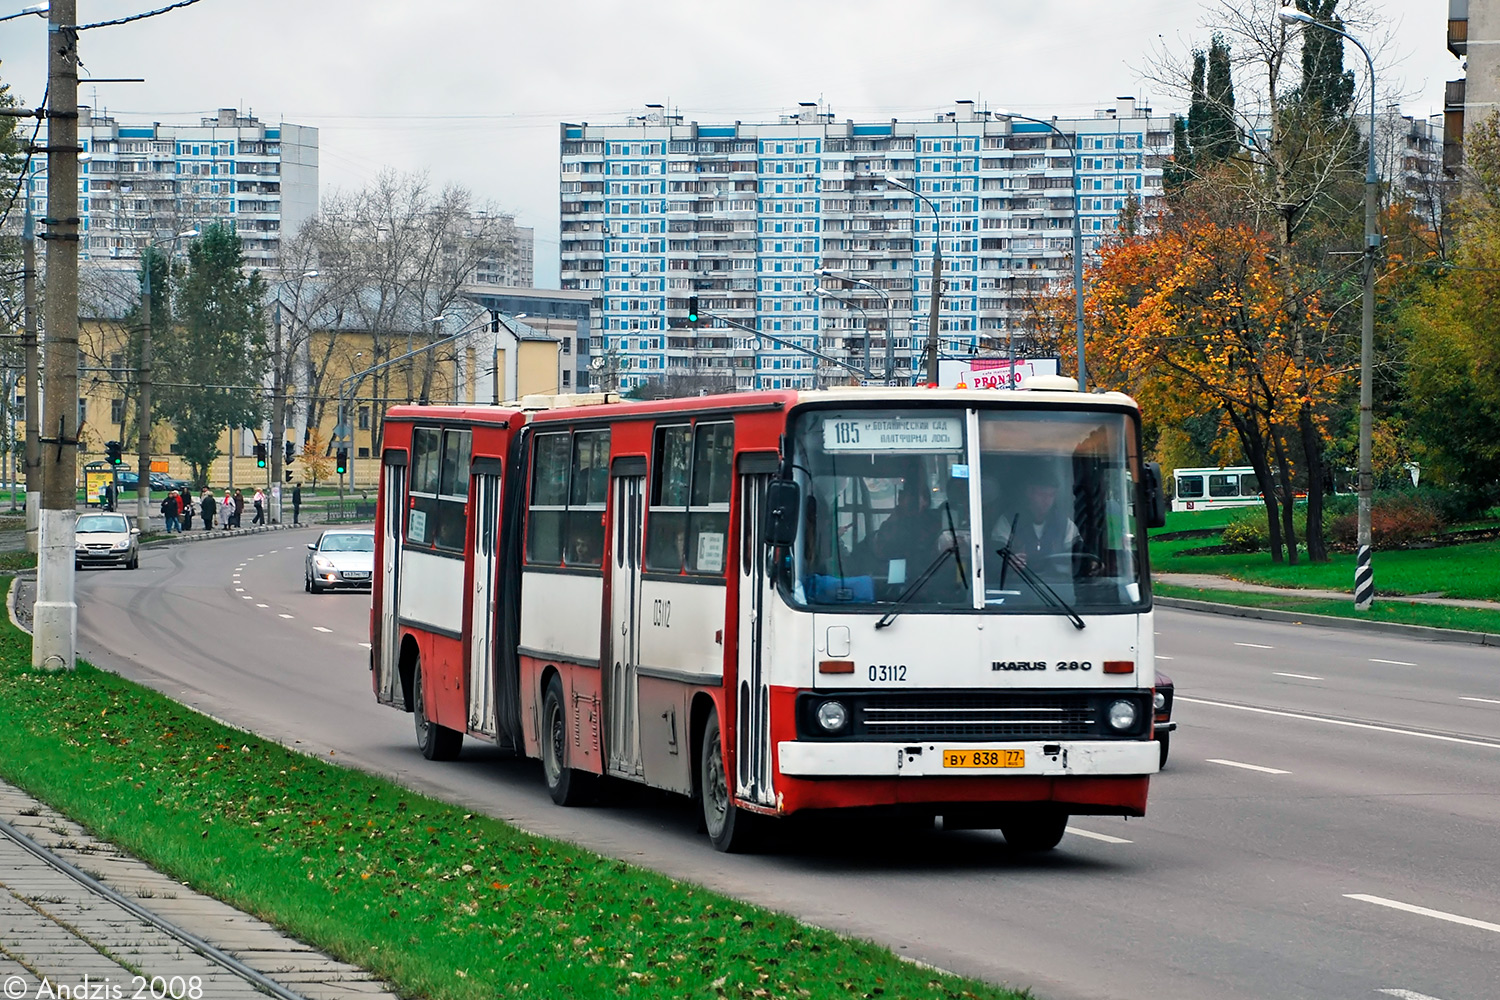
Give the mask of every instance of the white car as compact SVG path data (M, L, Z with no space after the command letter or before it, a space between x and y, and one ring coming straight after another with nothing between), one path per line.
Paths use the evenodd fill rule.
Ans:
M374 543L374 530L339 529L324 531L316 542L306 545L309 550L305 562L305 590L314 594L337 587L367 588L372 586Z
M120 513L83 513L77 518L76 530L75 569L87 566L120 565L131 570L138 568L138 543L139 529L132 527L128 518Z

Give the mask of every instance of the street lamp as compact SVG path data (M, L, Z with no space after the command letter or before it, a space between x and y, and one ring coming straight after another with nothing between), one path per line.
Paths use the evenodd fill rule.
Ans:
M844 299L830 291L820 287L816 289L818 296L840 302L859 311L863 320L863 359L862 364L866 377L874 377L870 369L870 333L867 312L863 307L852 301Z
M1380 243L1377 227L1378 178L1376 164L1376 80L1373 59L1365 46L1350 34L1301 11L1284 8L1279 13L1283 21L1314 26L1336 34L1354 43L1366 59L1370 77L1370 99L1365 186L1359 429L1357 552L1354 589L1355 610L1366 610L1372 605L1374 597L1371 534L1371 514L1373 487L1372 451L1374 321L1374 285L1376 258ZM1318 488L1318 484L1310 484L1308 488Z
M1067 143L1072 177L1073 199L1072 224L1073 262L1075 293L1075 316L1078 390L1083 393L1087 388L1085 355L1084 293L1083 278L1083 249L1081 237L1081 190L1078 175L1078 151L1075 136L1070 136L1061 130L1052 122L1019 114L998 108L995 115L1043 125ZM1014 389L1014 378L1013 330L1008 340L1011 344L1011 370L1009 374Z
M892 174L885 174L886 182L908 191L932 210L934 216L933 245L934 254L932 267L929 328L926 352L926 372L928 384L935 386L938 382L939 325L941 272L942 268L939 212L935 204L918 190L919 181L909 184Z
M884 380L887 385L894 384L895 359L894 354L894 331L890 296L884 289L870 281L842 272L824 268L819 271L820 276L837 278L872 290L881 297L884 303L886 315L885 362Z
M158 246L181 239L198 237L200 231L194 228L149 243L143 257L143 287L141 305L143 325L138 382L137 526L143 535L149 527L151 441L151 322L151 287L152 255L148 252Z
M289 368L293 367L285 355L289 350L295 352L296 338L290 338L290 343L284 343L282 313L285 305L280 296L284 284L280 284L277 289L273 319L274 339L272 351L272 408L269 439L270 455L268 477L272 485L271 519L273 523L280 523L279 489L283 481L283 460L286 453L283 446L285 438L287 417L286 411ZM294 331L299 315L303 280L320 277L321 273L318 269L306 269L299 275L291 312Z

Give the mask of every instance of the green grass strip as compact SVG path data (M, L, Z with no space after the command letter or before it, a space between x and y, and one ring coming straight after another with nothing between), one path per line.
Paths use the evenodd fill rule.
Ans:
M919 967L874 944L857 941L574 846L526 834L506 824L421 795L365 773L298 753L215 722L149 689L84 664L71 673L44 673L29 668L30 637L4 622L0 627L0 725L10 749L0 755L0 775L149 863L350 963L369 969L409 996L446 1000L489 998L788 998L914 997L1018 1000L1026 995Z
M1156 596L1201 600L1238 606L1423 626L1500 634L1500 611L1436 605L1423 605L1377 599L1369 611L1356 611L1351 600L1339 600L1239 591L1197 588L1154 582L1152 588Z

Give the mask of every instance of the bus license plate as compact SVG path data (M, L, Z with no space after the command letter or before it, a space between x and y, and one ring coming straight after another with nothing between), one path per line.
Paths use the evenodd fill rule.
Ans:
M996 750L974 749L945 749L942 754L943 768L1020 768L1025 766L1025 751L1021 749L1000 749Z

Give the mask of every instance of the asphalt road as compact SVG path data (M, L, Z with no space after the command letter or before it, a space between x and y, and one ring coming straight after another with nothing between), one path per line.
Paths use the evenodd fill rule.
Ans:
M1080 818L1058 850L1040 858L1010 858L997 833L910 834L841 828L820 831L816 848L787 846L760 857L725 856L712 851L685 802L648 793L627 794L596 808L563 810L549 802L536 763L510 760L472 744L454 764L427 763L415 748L409 717L375 705L369 688L367 594L307 595L301 589L302 559L315 531L303 530L144 551L140 570L80 574L80 654L233 724L554 836L888 945L903 955L992 981L1031 986L1048 1000L1330 1000L1392 996L1415 1000L1495 1000L1500 984L1500 651L1184 612L1158 611L1160 665L1177 681L1179 726L1167 771L1154 781L1146 819Z

